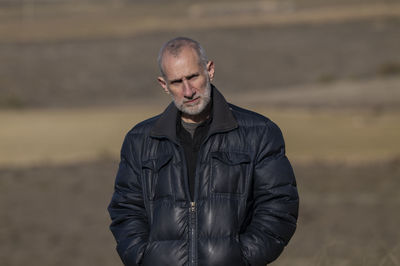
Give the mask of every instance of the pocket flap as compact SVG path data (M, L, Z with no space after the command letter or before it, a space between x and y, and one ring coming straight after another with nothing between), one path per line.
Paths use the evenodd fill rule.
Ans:
M212 158L218 159L219 160L226 164L231 165L235 165L245 163L250 163L251 160L249 155L244 153L232 152L212 152L211 154Z
M155 159L150 159L142 163L142 167L150 169L156 172L157 172L172 159L172 155L170 154L166 154L168 155L162 155Z

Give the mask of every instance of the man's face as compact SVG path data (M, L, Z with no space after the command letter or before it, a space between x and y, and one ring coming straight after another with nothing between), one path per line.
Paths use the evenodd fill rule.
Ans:
M167 93L171 95L176 106L183 113L189 115L198 115L204 110L210 101L211 87L210 81L214 74L214 66L212 60L207 63L206 69L199 64L199 59L197 53L191 48L185 46L177 57L167 53L163 56L163 67L166 78L160 77L157 79Z

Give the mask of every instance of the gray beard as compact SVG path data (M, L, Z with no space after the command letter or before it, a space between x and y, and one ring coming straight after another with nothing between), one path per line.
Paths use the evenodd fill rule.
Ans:
M208 87L205 92L204 95L201 96L201 101L195 108L191 107L185 107L182 103L181 105L176 102L174 98L173 97L173 101L178 110L182 112L183 113L190 115L197 115L204 111L204 110L208 105L211 99L211 84L212 83L208 82Z

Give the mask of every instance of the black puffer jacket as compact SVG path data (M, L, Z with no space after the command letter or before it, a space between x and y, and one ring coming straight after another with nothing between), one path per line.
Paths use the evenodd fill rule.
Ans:
M222 95L213 86L213 118L208 134L199 151L196 173L195 195L192 203L189 194L186 166L183 149L180 145L176 135L176 122L177 110L172 102L161 115L142 122L133 128L126 136L121 151L121 160L115 184L115 191L108 209L112 219L111 229L117 241L117 250L124 264L153 266L180 265L217 266L265 265L277 258L295 231L298 211L298 197L294 175L290 164L285 155L284 142L279 128L268 119L260 115L226 103Z

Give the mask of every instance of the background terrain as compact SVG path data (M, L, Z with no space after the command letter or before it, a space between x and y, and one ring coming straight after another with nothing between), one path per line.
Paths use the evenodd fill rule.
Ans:
M90 1L39 0L23 1L0 0L0 265L121 265L115 249L115 242L108 228L110 221L106 208L112 195L114 178L118 165L118 153L125 133L137 122L163 111L170 100L157 85L156 55L163 42L178 35L188 36L200 41L216 65L216 85L230 102L260 112L275 121L282 129L287 145L287 154L294 166L301 200L298 230L282 255L273 265L363 265L400 265L400 193L400 2L393 0L354 0L230 1L222 0L197 3L185 1Z

